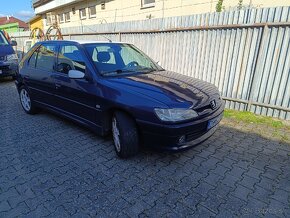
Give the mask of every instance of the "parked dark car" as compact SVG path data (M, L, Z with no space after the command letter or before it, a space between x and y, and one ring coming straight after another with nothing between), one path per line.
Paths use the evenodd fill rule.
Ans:
M0 29L0 78L10 76L15 77L16 73L18 69L18 59L12 46L16 46L16 42L14 41L9 42L2 31Z
M21 105L27 114L35 114L39 108L45 108L78 122L90 128L100 135L107 135L112 131L116 153L123 158L131 156L137 153L140 145L149 145L169 150L182 150L193 146L205 140L215 132L223 114L224 104L216 87L206 82L172 72L166 71L133 45L125 43L66 41L49 41L37 43L22 60L19 67L20 71L16 83L20 96Z

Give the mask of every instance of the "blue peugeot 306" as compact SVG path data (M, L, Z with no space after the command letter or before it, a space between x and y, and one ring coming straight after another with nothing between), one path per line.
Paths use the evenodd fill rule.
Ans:
M133 45L128 43L114 42L80 41L44 41L36 44L24 57L20 63L16 83L19 92L21 105L27 114L36 114L40 108L47 109L86 126L101 135L106 135L112 132L115 150L118 156L124 158L134 155L138 152L140 145L152 146L174 151L186 149L203 142L215 132L223 114L224 104L216 87L209 83L183 75L165 70Z

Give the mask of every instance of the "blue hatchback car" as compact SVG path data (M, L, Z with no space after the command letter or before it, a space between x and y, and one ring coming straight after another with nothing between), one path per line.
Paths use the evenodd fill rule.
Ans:
M18 69L18 58L14 51L12 46L14 46L18 44L14 41L9 42L2 31L0 29L0 78L10 76L15 77L16 73Z
M188 148L204 141L214 133L222 117L224 104L216 87L210 83L165 70L132 44L117 42L75 41L46 41L37 43L22 60L19 67L16 83L19 92L21 105L26 113L33 114L37 112L39 108L44 108L54 112L86 126L101 135L106 135L112 132L115 150L118 156L122 158L130 157L138 152L140 145L148 145L174 151Z

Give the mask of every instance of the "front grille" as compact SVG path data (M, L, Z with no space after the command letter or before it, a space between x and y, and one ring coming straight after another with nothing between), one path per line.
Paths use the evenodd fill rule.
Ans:
M196 125L196 130L191 132L187 134L186 135L186 141L188 142L200 137L200 136L204 135L207 131L207 122L203 122L205 123L202 123L197 126Z
M204 116L205 115L210 114L214 111L215 111L221 106L222 102L220 99L214 99L210 101L209 104L203 106L198 108L194 108L194 109L200 116ZM211 105L211 101L212 102L215 101L215 104L213 108L213 105Z
M189 142L200 137L206 133L208 131L204 130L202 131L201 131L189 134L186 135L186 141Z
M9 66L0 66L0 70L5 71L10 70Z
M211 106L210 105L209 103L208 105L195 109L194 110L199 113L201 113L206 110L211 109L212 110Z

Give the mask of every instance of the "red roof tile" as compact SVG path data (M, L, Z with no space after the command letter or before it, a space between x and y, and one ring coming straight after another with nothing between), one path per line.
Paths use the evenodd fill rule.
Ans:
M3 25L11 23L18 23L20 28L28 29L28 24L27 24L23 21L19 19L12 16L11 17L10 15L8 20L7 17L0 17L0 25Z

